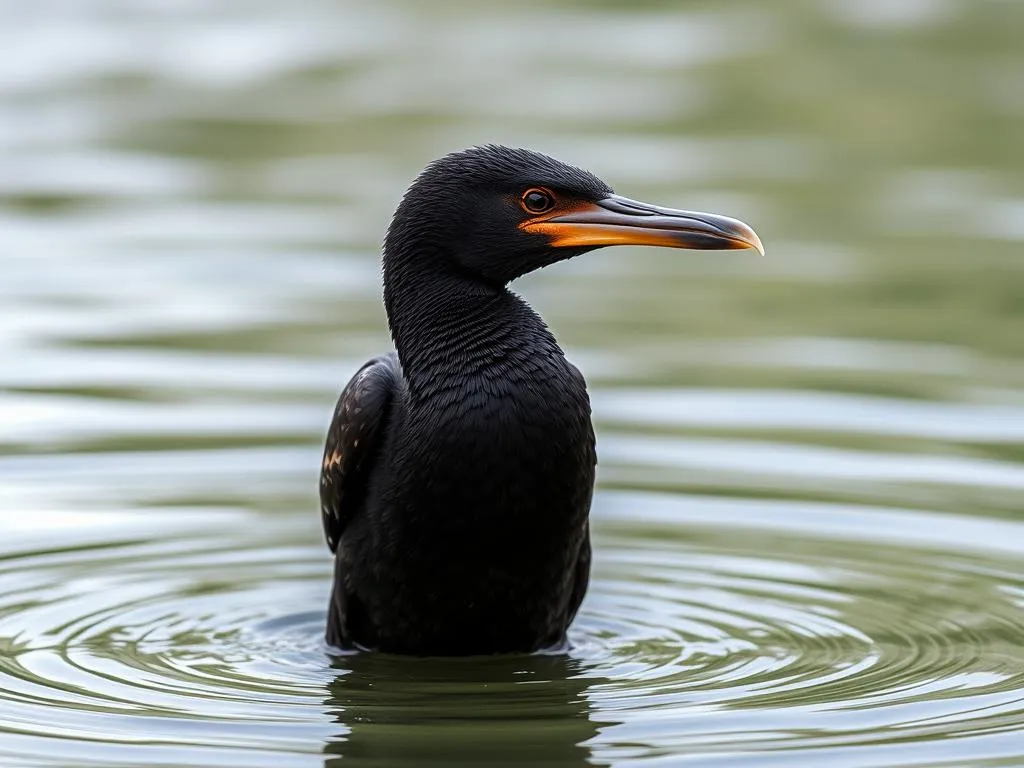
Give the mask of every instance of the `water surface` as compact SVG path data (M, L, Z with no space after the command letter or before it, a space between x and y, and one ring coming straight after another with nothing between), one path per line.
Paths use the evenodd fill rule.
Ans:
M613 765L618 766L1012 766L1024 764L1024 67L1022 5L1006 1L634 3L527 2L501 8L462 3L245 1L142 4L86 0L28 4L0 1L0 765L15 766ZM329 653L321 640L331 563L321 537L315 496L321 439L337 392L362 360L390 347L379 299L378 243L404 185L430 157L486 140L531 146L593 169L627 196L739 216L756 226L770 257L613 248L533 275L519 285L590 379L600 453L594 579L566 655L440 661Z

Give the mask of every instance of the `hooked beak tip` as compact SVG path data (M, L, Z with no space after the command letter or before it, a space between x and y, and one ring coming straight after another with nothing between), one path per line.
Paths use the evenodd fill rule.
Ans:
M766 255L764 247L759 237L753 229L750 229L748 237L744 241L749 248L757 251L762 257Z

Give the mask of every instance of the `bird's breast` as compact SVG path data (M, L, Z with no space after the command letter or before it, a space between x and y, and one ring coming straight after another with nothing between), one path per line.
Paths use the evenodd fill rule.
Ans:
M583 385L567 372L547 371L534 376L473 377L425 402L410 403L400 435L396 435L397 457L407 471L399 473L408 480L408 490L420 498L419 509L434 504L467 511L525 514L548 505L567 504L580 486L593 481L593 441L589 405Z

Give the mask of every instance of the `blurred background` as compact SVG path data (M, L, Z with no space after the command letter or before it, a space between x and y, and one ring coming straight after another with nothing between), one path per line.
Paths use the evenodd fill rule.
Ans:
M1012 0L810 0L682 2L323 0L0 0L0 760L5 766L394 765L654 765L1009 766L1024 763L1024 6ZM600 453L594 581L567 657L442 663L326 654L321 637L330 572L315 500L322 438L337 394L362 360L390 348L379 288L379 243L403 188L426 162L447 151L488 141L530 147L592 170L628 197L740 217L758 230L769 256L611 248L530 276L518 285L590 380Z

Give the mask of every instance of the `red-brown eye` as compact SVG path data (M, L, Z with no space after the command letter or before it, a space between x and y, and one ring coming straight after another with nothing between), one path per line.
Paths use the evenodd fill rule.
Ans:
M522 194L521 203L524 209L529 212L535 214L540 214L551 210L555 204L554 196L547 190L535 188L531 188Z

